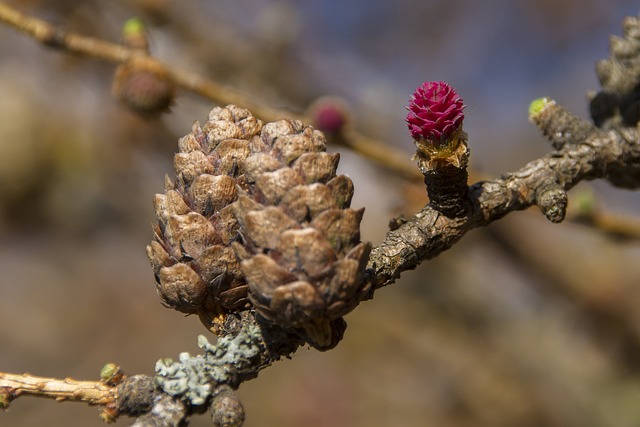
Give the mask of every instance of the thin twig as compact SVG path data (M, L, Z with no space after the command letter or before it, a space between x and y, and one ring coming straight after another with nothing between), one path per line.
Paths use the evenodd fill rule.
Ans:
M614 237L637 240L640 239L640 219L634 217L630 217L599 210L588 214L578 214L570 215L568 219L579 224L582 224Z
M117 387L108 385L100 381L79 381L68 378L60 379L34 376L29 374L19 374L0 373L0 408L6 408L11 401L23 395L28 395L53 399L57 401L71 401L82 402L92 405L99 405L105 407L101 415L105 421L113 421L116 415L114 411L117 394Z
M266 121L273 121L283 118L306 120L304 115L290 111L273 107L256 99L256 97L189 72L171 67L150 55L139 50L68 32L54 26L45 21L26 15L0 2L0 21L33 38L46 46L62 49L68 52L93 58L116 64L120 64L135 56L137 60L150 69L160 70L178 87L208 99L219 105L236 104L251 110L254 115ZM335 138L334 142L357 152L392 172L411 179L422 179L421 174L415 170L404 153L381 142L365 136L354 130L350 130L340 138Z

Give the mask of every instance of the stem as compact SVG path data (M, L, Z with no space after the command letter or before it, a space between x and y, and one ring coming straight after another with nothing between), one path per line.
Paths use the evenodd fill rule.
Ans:
M0 21L35 39L45 45L65 50L69 52L117 64L123 63L134 56L147 67L161 70L176 86L210 100L219 105L235 104L251 110L258 117L266 121L273 121L283 118L306 120L304 115L282 109L274 108L250 95L187 71L172 68L145 52L132 48L64 31L42 20L24 14L0 2ZM417 181L420 177L403 152L395 149L384 143L368 137L354 130L348 130L339 137L331 138L330 142L347 147L375 162L382 167L401 176Z
M84 402L93 405L105 405L115 401L116 395L116 388L107 385L99 381L79 381L68 378L59 379L33 376L29 374L16 375L16 374L0 373L0 388L5 389L4 393L7 393L17 397L22 394L28 394L36 396L55 399L59 401L67 400Z
M92 405L99 405L103 407L101 418L106 422L114 422L120 412L116 408L116 401L118 397L117 387L108 385L100 381L79 381L68 378L60 379L34 376L29 374L19 374L0 373L0 409L6 409L12 400L24 395L54 399L58 401L71 401L82 402Z

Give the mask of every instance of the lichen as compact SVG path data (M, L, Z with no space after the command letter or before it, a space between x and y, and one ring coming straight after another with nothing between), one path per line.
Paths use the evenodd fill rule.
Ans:
M196 406L205 404L212 395L216 386L220 384L229 384L235 382L237 371L247 371L259 361L261 343L263 339L260 328L253 324L245 324L238 334L234 336L221 337L214 346L202 335L198 337L198 346L205 352L201 355L192 356L188 353L180 353L177 361L170 359L162 359L157 362L155 368L156 373L155 380L156 385L169 394Z

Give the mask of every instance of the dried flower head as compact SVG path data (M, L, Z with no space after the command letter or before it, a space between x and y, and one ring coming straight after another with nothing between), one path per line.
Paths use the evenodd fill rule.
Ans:
M413 95L407 108L409 110L406 119L410 133L415 140L425 140L435 145L444 145L455 133L460 130L464 116L463 111L464 107L462 99L447 83L440 81L438 82L426 82L417 88Z

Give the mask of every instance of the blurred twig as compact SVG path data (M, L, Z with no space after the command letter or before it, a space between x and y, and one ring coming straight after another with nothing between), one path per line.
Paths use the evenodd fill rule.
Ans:
M607 212L601 209L597 209L588 213L572 213L568 216L568 220L580 224L593 228L599 231L616 238L640 240L640 218L632 217Z
M43 20L26 15L0 2L0 21L32 37L46 46L57 48L65 51L116 64L120 64L134 57L139 63L148 68L160 70L178 87L206 98L219 105L235 104L249 109L258 117L266 121L274 121L285 117L300 120L307 119L304 115L290 111L273 107L245 93L202 77L197 74L173 68L145 52L132 48L68 32L54 26ZM386 169L407 178L421 180L422 176L413 166L404 153L354 130L349 130L331 141L353 150L370 159Z

